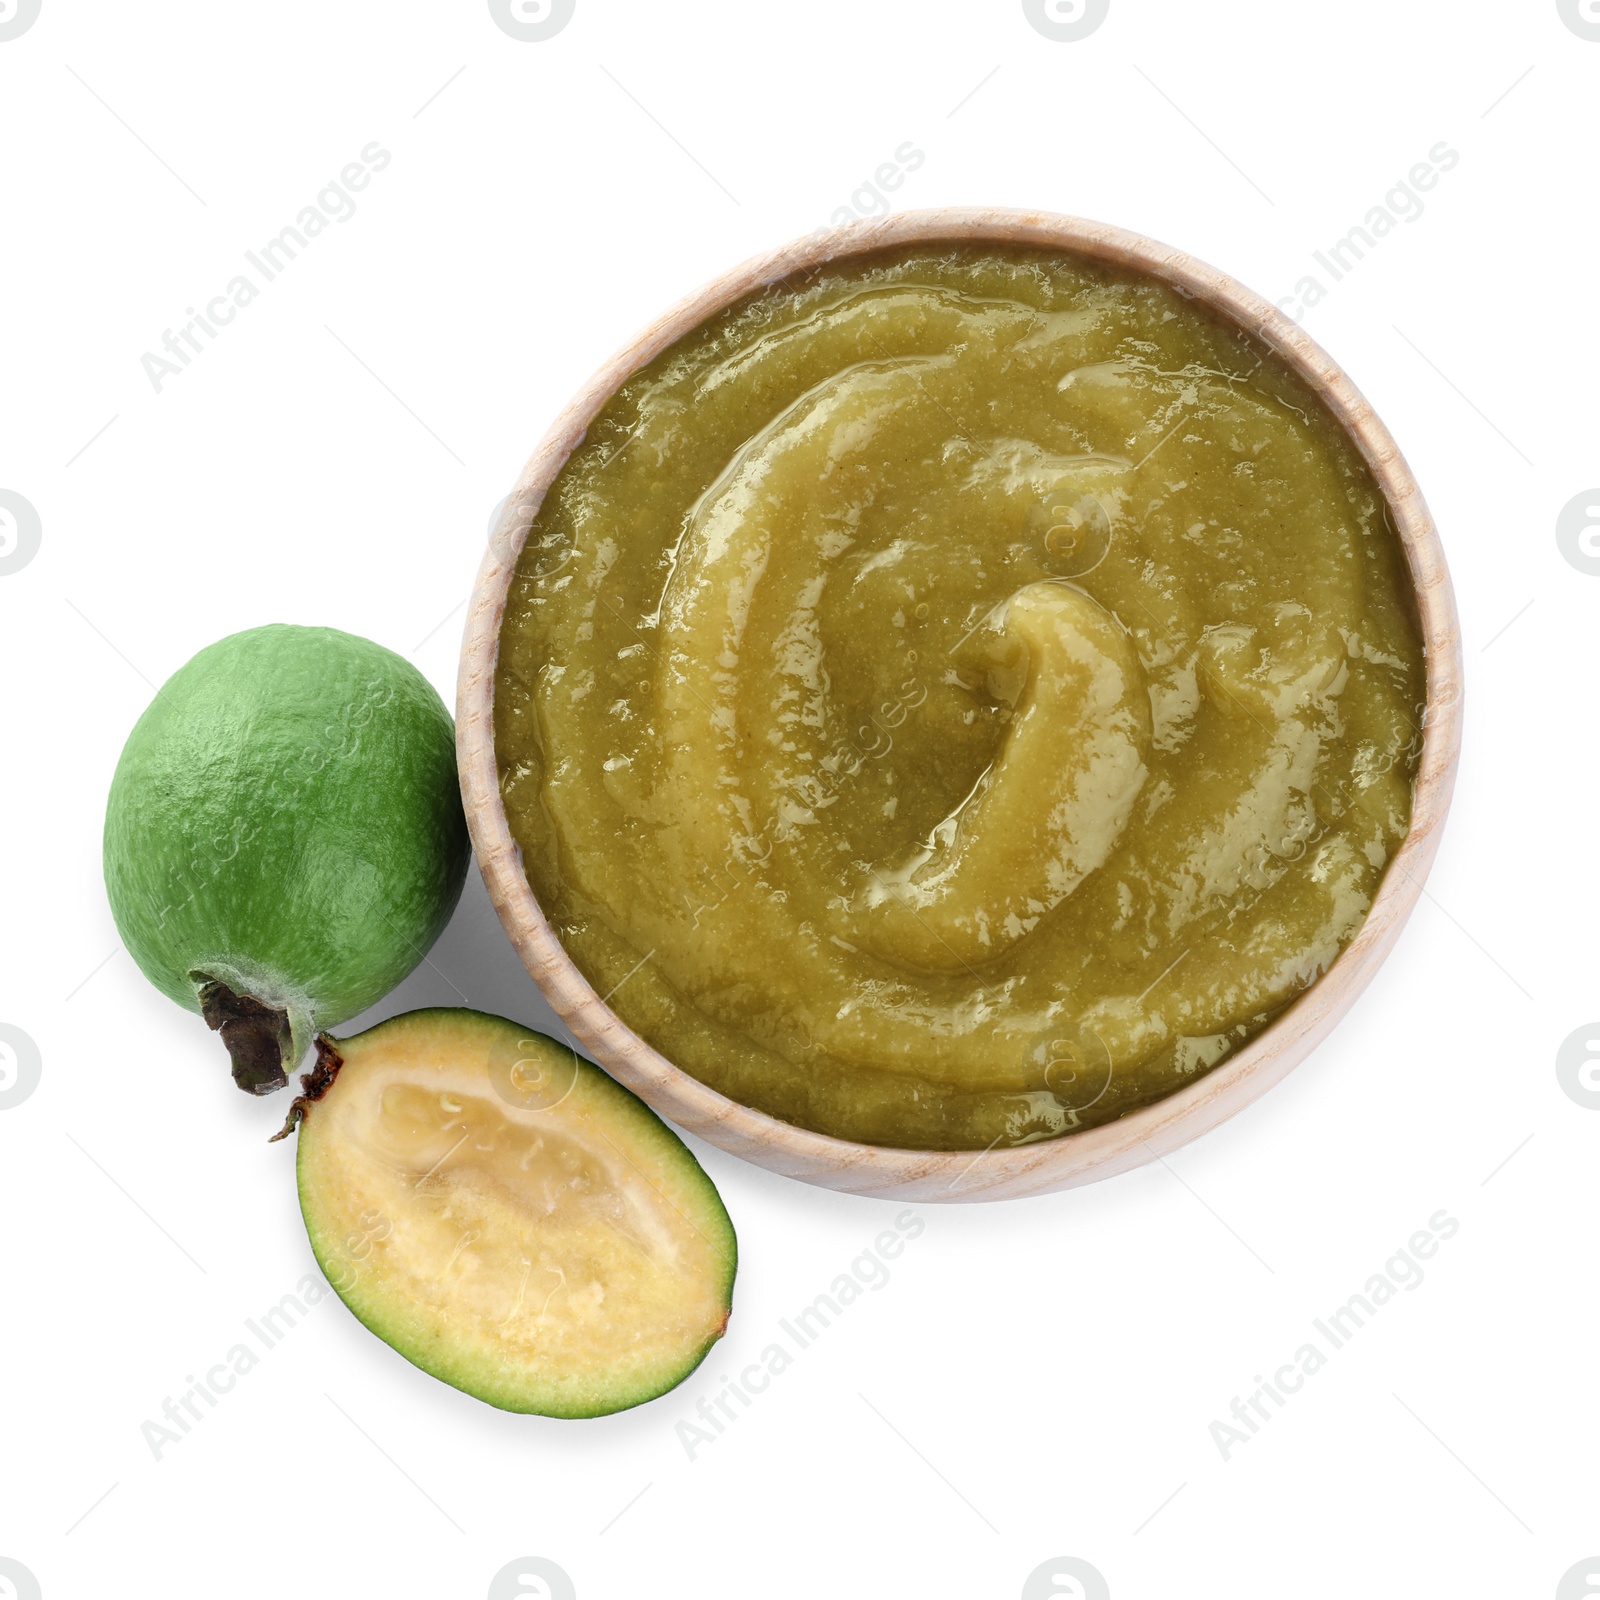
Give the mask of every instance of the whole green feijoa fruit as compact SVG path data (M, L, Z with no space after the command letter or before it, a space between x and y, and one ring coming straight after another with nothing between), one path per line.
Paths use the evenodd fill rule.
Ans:
M232 635L201 651L167 681L131 732L112 780L104 833L104 873L112 911L127 948L152 984L222 1033L239 1087L260 1095L282 1086L318 1030L349 1018L380 999L416 966L448 921L463 884L470 849L456 777L452 720L435 690L410 662L371 641L328 628L271 625Z

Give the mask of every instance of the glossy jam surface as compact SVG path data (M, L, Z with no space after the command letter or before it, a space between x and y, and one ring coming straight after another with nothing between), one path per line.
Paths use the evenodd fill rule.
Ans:
M598 995L671 1061L732 1098L804 1127L872 1143L947 1150L1026 1142L1107 1121L1174 1091L1218 1063L1318 978L1357 930L1409 820L1426 685L1404 558L1371 475L1344 434L1282 362L1165 286L1062 255L974 245L867 257L773 287L713 318L624 384L564 467L539 511L509 592L495 685L496 750L507 814L540 906Z

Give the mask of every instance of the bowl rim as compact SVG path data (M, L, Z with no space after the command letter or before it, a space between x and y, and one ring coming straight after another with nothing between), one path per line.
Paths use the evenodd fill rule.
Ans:
M1281 1079L1328 1034L1372 978L1421 895L1451 799L1461 745L1462 667L1458 617L1444 553L1418 484L1387 428L1347 376L1295 321L1237 280L1184 252L1118 227L1045 211L957 207L903 212L815 232L746 260L672 306L601 366L563 409L531 455L503 507L469 600L458 679L457 736L460 782L471 836L490 898L525 966L557 1014L600 1064L668 1119L734 1154L793 1177L849 1192L935 1201L1003 1198L1076 1186L1156 1160L1243 1109ZM1306 381L1361 452L1389 506L1410 570L1425 655L1426 701L1410 831L1389 863L1359 932L1312 985L1252 1040L1198 1080L1112 1122L1029 1144L985 1151L930 1151L864 1144L810 1131L733 1100L674 1065L624 1024L590 985L549 926L525 873L502 806L493 735L493 694L500 628L511 578L542 498L600 410L624 381L701 322L754 291L811 268L903 244L975 241L1041 246L1144 273L1177 288L1273 351Z

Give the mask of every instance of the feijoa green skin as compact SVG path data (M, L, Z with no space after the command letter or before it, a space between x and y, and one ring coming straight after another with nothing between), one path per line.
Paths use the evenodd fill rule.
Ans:
M201 651L167 681L131 732L112 780L104 832L104 873L112 911L128 951L154 986L222 1033L239 1087L260 1094L282 1086L320 1028L337 1025L380 999L415 967L441 932L459 898L470 851L456 776L453 723L437 692L411 663L369 640L328 628L273 625L231 635Z
M565 1045L505 1019L460 1008L405 1013L346 1040L319 1035L317 1068L305 1075L284 1133L298 1122L297 1185L311 1246L330 1283L361 1322L422 1370L502 1410L569 1418L601 1416L655 1399L692 1373L727 1327L737 1263L736 1235L716 1188L682 1141L640 1100Z

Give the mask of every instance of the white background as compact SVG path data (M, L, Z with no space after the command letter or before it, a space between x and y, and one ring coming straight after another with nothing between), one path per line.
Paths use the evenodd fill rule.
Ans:
M1047 1557L1091 1561L1116 1597L1555 1596L1563 1572L1599 1551L1594 1204L1599 1119L1557 1084L1557 1046L1600 1012L1594 973L1597 579L1561 558L1558 512L1597 480L1594 127L1600 48L1565 26L1554 2L1125 0L1081 43L1047 40L1014 1L774 5L585 0L557 38L516 43L476 4L45 0L36 25L0 48L0 484L38 508L40 553L0 582L6 784L0 1018L38 1043L41 1085L0 1119L0 1555L25 1564L47 1600L78 1596L480 1596L513 1557L557 1561L581 1596L1015 1596ZM284 1106L238 1095L214 1037L146 985L118 943L99 877L103 799L123 739L158 683L212 638L273 620L337 625L409 653L451 702L463 608L496 503L556 411L601 360L665 306L746 256L879 200L860 186L908 140L926 157L890 197L897 207L994 203L1075 212L1157 236L1282 297L1441 140L1460 163L1303 321L1373 401L1407 452L1440 523L1466 629L1467 739L1456 802L1429 892L1384 971L1331 1041L1258 1106L1162 1164L1064 1196L936 1208L894 1269L692 1462L675 1426L850 1264L898 1208L809 1189L695 1144L737 1223L743 1260L728 1338L681 1390L632 1413L580 1424L503 1415L418 1373L328 1298L158 1462L140 1428L314 1267L293 1194L292 1145L265 1143ZM374 139L393 155L358 201L158 395L140 362ZM1426 1269L1226 1462L1209 1429L1442 1208L1460 1224ZM368 1017L460 1000L551 1026L473 875L459 914L427 965Z

